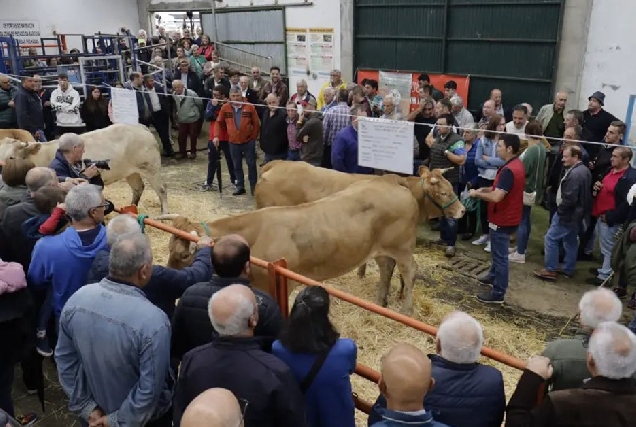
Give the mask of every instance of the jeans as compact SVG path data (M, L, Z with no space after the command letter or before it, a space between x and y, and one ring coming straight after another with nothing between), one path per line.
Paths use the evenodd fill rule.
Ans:
M286 160L288 155L288 153L278 154L270 155L272 154L264 153L264 164L268 163L275 160Z
M597 232L596 226L598 222L598 218L591 215L590 219L590 223L586 230L582 230L581 236L580 247L585 254L593 254L594 250Z
M484 200L480 200L480 213L481 233L484 235L488 235L490 231L488 223L488 214L487 216L488 208L488 203ZM486 179L482 177L478 177L477 186L476 188L478 189L486 187L489 188L493 186L494 180Z
M603 262L602 267L598 269L598 279L605 280L611 275L613 271L611 265L611 256L615 241L615 235L617 232L619 227L616 225L609 227L604 221L598 220L596 226L596 233L599 238L600 251L603 257Z
M565 254L563 266L563 271L569 275L573 274L576 264L578 252L578 226L575 224L561 224L559 215L557 214L552 217L550 226L545 236L545 270L552 272L556 272L558 268L559 258L559 250L561 242L564 248Z
M0 368L0 408L8 414L13 417L14 415L14 409L12 397L12 389L14 378L14 364L12 363L3 364Z
M232 158L230 152L229 142L225 141L220 141L218 150L211 141L208 141L208 164L206 184L211 185L217 170L217 164L220 168L219 159L220 154L219 151L223 152L229 173L230 179L234 185L236 180Z
M229 144L231 157L232 159L237 185L236 183L237 190L245 189L245 182L242 164L242 156L245 155L246 162L248 170L248 178L251 188L254 189L257 181L256 154L256 144L253 140L242 144L232 143Z
M517 230L517 253L521 255L525 255L528 245L529 237L531 230L531 206L527 206L523 205L522 217L521 222Z
M440 219L440 238L447 246L454 247L456 243L457 238L458 220L454 218L448 218L443 215ZM459 185L457 184L453 184L453 189L456 195L459 193L458 189Z
M46 330L50 320L53 313L53 289L52 285L48 285L46 292L46 296L44 301L39 311L37 327L38 330Z
M292 161L300 161L301 159L300 154L300 150L291 150L291 149L288 151L287 160Z
M509 273L508 249L510 244L510 231L504 231L500 229L495 230L491 229L489 233L491 249L491 267L487 278L492 279L493 287L493 296L502 297L505 295L508 285Z

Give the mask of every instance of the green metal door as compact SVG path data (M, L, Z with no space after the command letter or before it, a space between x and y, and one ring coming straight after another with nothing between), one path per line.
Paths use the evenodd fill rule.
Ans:
M355 0L354 19L354 65L356 69L389 70L470 75L469 109L476 110L488 98L491 88L502 89L504 106L511 107L517 103L528 102L537 110L542 105L552 100L553 81L556 77L556 67L564 0Z

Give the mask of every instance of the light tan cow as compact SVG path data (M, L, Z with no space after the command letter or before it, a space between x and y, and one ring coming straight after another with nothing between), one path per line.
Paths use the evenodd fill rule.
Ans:
M229 234L239 234L249 242L252 256L268 261L286 258L289 269L318 281L339 277L371 259L375 259L380 269L380 280L377 302L386 307L392 272L396 263L405 283L399 295L403 298L401 311L410 314L412 310L412 298L415 264L413 256L418 218L418 206L404 180L392 174L353 184L346 189L317 201L291 207L270 207L206 223L210 236L216 238ZM169 246L170 252L169 267L182 268L192 262L191 242L172 236ZM172 224L182 230L203 235L207 232L204 226L179 217ZM267 271L254 266L252 279L255 286L268 292ZM158 219L170 219L165 216Z
M0 141L6 138L14 139L14 140L26 142L36 142L32 134L25 130L19 129L0 129Z
M310 165L306 162L284 161L276 161L268 162L262 169L261 176L255 188L255 197L257 209L274 206L294 206L304 203L315 201L344 189L356 182L373 179L376 175L349 174ZM435 170L431 171L426 167L419 167L420 177L404 177L407 187L411 190L413 197L418 201L420 221L441 216L460 218L465 214L465 208L454 193L452 185L443 177L444 170ZM359 266L358 277L364 277L367 264Z
M161 159L157 141L151 132L143 125L114 124L106 128L79 135L85 143L84 158L94 161L103 160L109 160L110 170L100 170L105 186L125 178L132 189L132 204L137 206L145 187L142 177L146 179L160 199L162 213L168 213L167 194L166 187L161 176ZM12 157L30 159L38 166L48 166L53 159L58 148L58 140L45 143L28 143L5 139L0 145L0 161Z
M275 206L293 206L318 200L342 190L356 182L374 179L377 175L350 174L313 166L305 162L275 160L268 163L261 169L261 175L255 189L255 199L257 209ZM443 177L445 170L430 170L424 166L419 169L420 177L404 177L405 183L419 204L421 220L444 216L460 218L465 214L465 208L454 193L452 185Z

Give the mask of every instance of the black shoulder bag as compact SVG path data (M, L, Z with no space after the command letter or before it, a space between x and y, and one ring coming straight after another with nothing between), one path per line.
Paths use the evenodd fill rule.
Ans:
M320 353L306 376L299 385L303 394L308 390L327 358L330 352L332 347L331 347Z

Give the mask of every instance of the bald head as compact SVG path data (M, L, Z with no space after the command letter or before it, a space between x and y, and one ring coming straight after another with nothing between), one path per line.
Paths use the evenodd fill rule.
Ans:
M431 363L427 356L419 349L409 344L403 343L395 346L382 358L381 367L381 377L380 388L382 393L387 399L387 407L392 410L409 412L423 409L423 399L432 384L431 369Z
M248 242L242 236L235 234L224 236L215 242L212 255L212 264L216 275L225 278L235 278L240 277L247 278L249 275L250 250Z
M258 321L258 309L256 299L253 292L249 287L239 284L234 284L224 288L213 294L210 300L208 310L210 319L214 328L220 336L253 336L253 331Z
M242 419L241 409L235 396L228 390L220 388L213 388L205 391L195 398L187 407L182 417L181 422L181 427L240 427Z
M41 188L48 185L58 185L58 180L56 175L54 171L46 167L36 167L29 170L26 175L25 180L27 187L31 193L35 193L37 191Z

